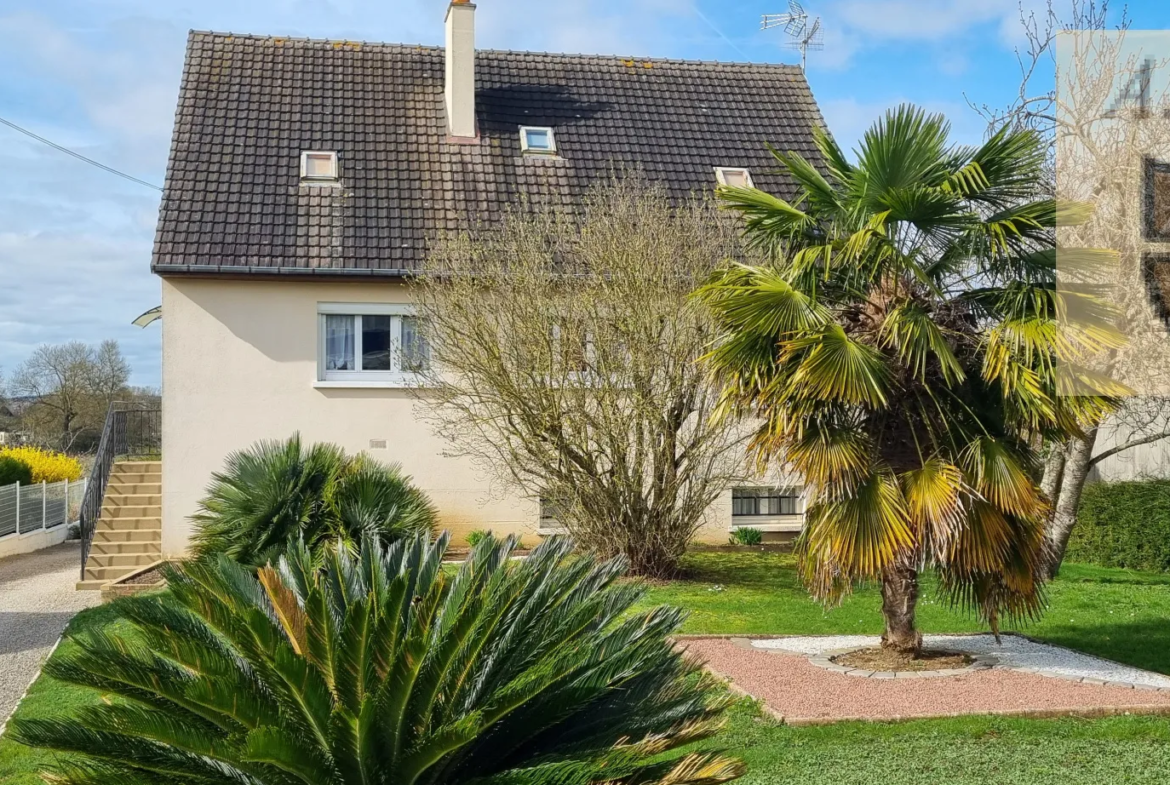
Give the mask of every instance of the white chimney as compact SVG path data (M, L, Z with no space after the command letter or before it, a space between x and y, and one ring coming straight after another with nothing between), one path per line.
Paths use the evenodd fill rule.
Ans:
M459 138L476 138L475 101L475 38L474 27L475 5L465 0L452 0L446 16L445 87L445 101L449 136Z

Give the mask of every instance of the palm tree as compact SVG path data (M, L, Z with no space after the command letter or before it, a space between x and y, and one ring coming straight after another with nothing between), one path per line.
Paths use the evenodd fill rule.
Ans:
M340 538L351 546L368 536L384 544L418 533L432 531L438 515L422 490L417 489L396 465L383 465L365 456L348 457L340 448L329 444L303 445L298 434L284 442L264 441L228 457L224 472L216 473L194 519L193 553L198 557L222 553L244 564L258 567L277 557L290 543L302 540L313 550Z
M516 540L481 542L458 571L442 567L447 535L432 545L422 536L384 548L368 540L354 556L346 548L327 549L323 566L304 546L295 546L275 565L252 571L223 556L191 563L169 573L169 593L132 598L121 607L133 629L118 628L73 637L74 647L52 659L45 671L57 679L98 690L108 699L63 718L15 721L10 734L23 743L61 751L55 781L75 785L191 782L206 785L450 785L629 784L714 785L740 776L744 766L715 752L671 752L715 732L730 698L670 641L684 614L668 608L628 613L644 591L620 579L625 565L572 556L567 541L546 541L525 561L509 560Z
M776 152L782 170L799 185L799 197L791 203L751 188L721 188L724 206L743 215L749 244L771 255L773 266L727 265L699 293L724 328L724 339L707 355L711 368L724 385L723 412L757 418L752 449L761 461L783 461L804 477L812 497L799 547L806 580L821 599L836 600L858 582L880 581L885 622L884 646L913 657L922 645L915 621L920 569L936 570L944 597L979 614L998 633L999 618L1026 619L1042 609L1043 525L1047 503L1038 489L1036 445L1046 436L1074 434L1105 412L1116 384L1074 365L1090 353L1121 342L1107 310L1088 295L1056 290L1054 232L1059 206L1040 194L1043 149L1034 133L1002 131L978 147L952 146L944 118L902 106L868 130L852 164L826 132L817 131L818 161ZM1073 382L1096 385L1084 396ZM1082 316L1075 328L1067 315L1075 310Z

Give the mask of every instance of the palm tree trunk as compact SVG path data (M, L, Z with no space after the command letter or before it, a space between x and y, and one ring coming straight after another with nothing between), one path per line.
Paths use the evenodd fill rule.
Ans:
M1067 442L1058 442L1051 445L1049 454L1046 459L1040 485L1042 492L1051 505L1049 516L1049 523L1055 511L1055 506L1059 497L1066 465L1069 446Z
M1097 429L1090 429L1084 438L1073 439L1068 451L1059 492L1054 502L1054 510L1046 536L1048 558L1046 566L1046 576L1050 579L1056 576L1064 557L1071 534L1076 522L1080 499L1091 464Z
M914 657L921 653L922 641L921 633L917 630L915 617L919 591L917 570L912 567L896 566L887 569L882 576L882 612L885 622L885 629L881 643L881 647Z

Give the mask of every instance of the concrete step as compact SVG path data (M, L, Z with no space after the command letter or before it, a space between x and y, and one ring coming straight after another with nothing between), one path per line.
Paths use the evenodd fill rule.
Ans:
M80 591L93 591L100 590L104 586L107 581L100 579L90 579L75 582L75 590Z
M116 463L112 469L112 473L125 472L152 473L161 473L162 469L162 461L121 461Z
M157 512L152 515L140 515L108 516L104 511L94 531L122 531L130 529L161 529L161 517Z
M131 482L111 481L107 486L106 493L107 497L134 495L148 495L161 496L161 482Z
M162 502L161 494L121 494L112 492L108 490L103 501L103 508L134 506L159 506Z
M100 580L103 582L108 582L114 580L130 573L136 570L138 566L116 566L112 567L102 566L93 566L87 565L83 580ZM145 564L148 564L158 559L153 559Z
M161 504L149 505L137 505L115 506L104 504L100 512L99 520L130 518L161 518Z
M123 567L130 568L148 565L159 560L159 554L142 552L138 553L102 554L91 552L88 558L87 569L110 567Z
M93 541L95 545L101 543L142 543L146 542L161 543L161 528L157 525L153 528L128 528L124 529L102 528L99 521L99 528L95 530ZM157 524L157 520L151 520Z
M161 483L162 473L154 474L135 472L127 472L125 473L112 473L108 482L108 486L121 483Z
M161 555L161 536L154 539L134 541L130 540L109 542L110 541L100 541L96 539L92 542L90 551L91 555L106 554L130 554L147 553L157 556Z

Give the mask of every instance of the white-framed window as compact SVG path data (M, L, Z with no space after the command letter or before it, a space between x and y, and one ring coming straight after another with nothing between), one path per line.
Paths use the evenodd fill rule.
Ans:
M329 151L304 151L301 155L301 179L307 181L330 182L338 180L338 168L337 153Z
M412 306L392 304L318 303L319 330L318 347L318 382L380 386L402 386L418 382L420 372L430 367L430 351Z
M732 527L753 527L761 525L799 523L803 513L802 490L798 487L771 488L746 487L732 489Z
M717 182L721 185L732 187L753 187L753 183L750 171L746 168L732 167L716 167L715 171Z
M536 154L555 155L557 151L554 133L551 127L520 126L520 135L522 152Z

